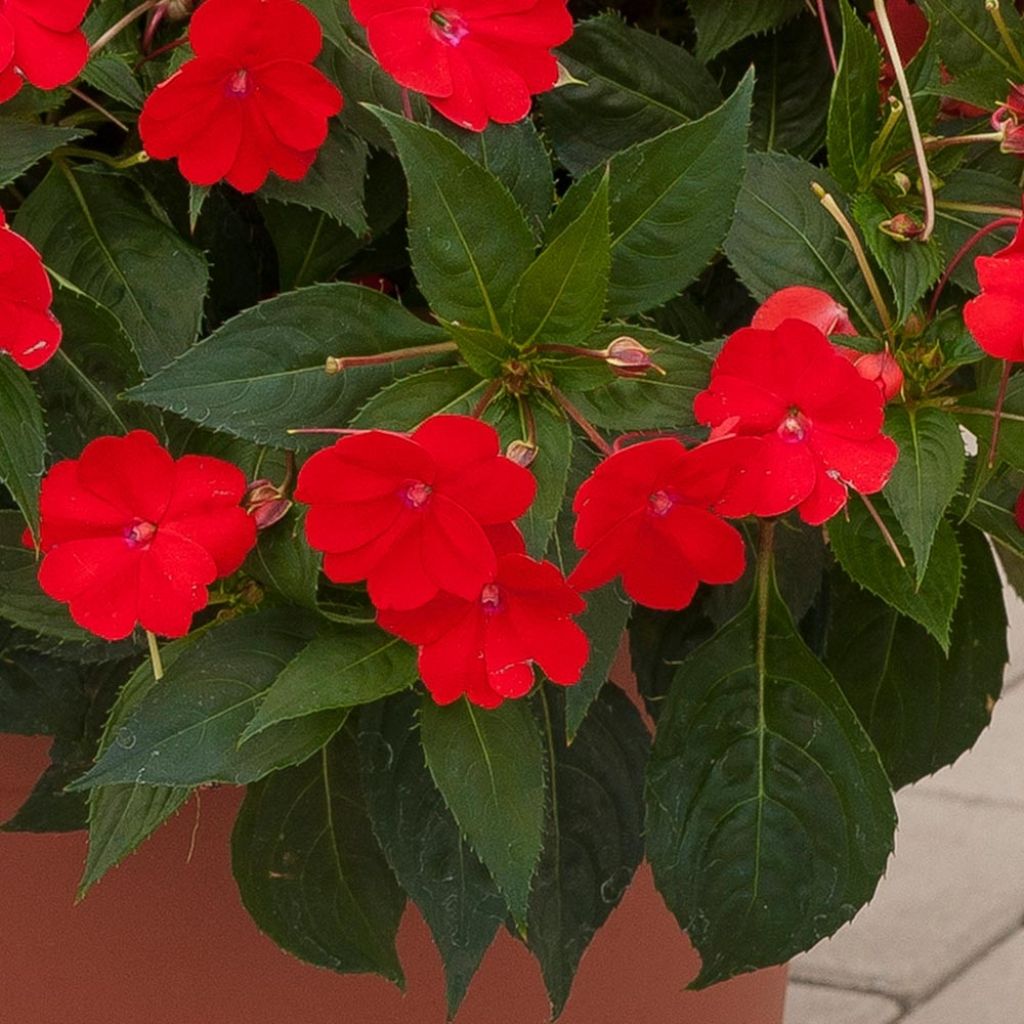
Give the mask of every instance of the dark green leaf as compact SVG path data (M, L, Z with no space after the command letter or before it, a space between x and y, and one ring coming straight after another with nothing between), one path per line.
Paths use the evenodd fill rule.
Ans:
M28 377L6 354L0 352L0 484L5 485L34 532L38 532L39 515L38 495L47 447L46 434L42 408Z
M1014 374L1009 381L999 426L998 457L1017 469L1024 469L1024 374ZM998 383L994 379L979 390L959 398L957 407L968 410L975 409L979 412L957 412L957 418L978 438L978 449L986 459L990 447L994 421L993 411L997 397Z
M125 179L102 173L76 172L59 167L52 170L21 207L16 226L40 251L48 265L117 316L132 342L141 366L150 373L185 351L198 335L209 274L204 258L165 223L154 216Z
M586 84L565 86L544 94L540 99L546 127L559 160L576 176L606 161L620 151L702 116L722 103L722 95L711 73L686 50L658 36L626 25L617 15L609 13L578 24L572 38L559 49L559 58L573 77Z
M323 284L274 298L234 318L182 358L140 386L130 390L129 397L176 413L210 428L224 430L253 442L291 448L310 447L310 439L288 435L290 427L341 427L352 418L361 404L397 375L424 364L418 359L380 366L354 367L332 376L324 370L327 357L370 355L445 341L445 332L415 317L395 301L374 290L351 284Z
M400 430L411 430L431 415L441 412L468 415L481 398L487 386L475 371L464 366L453 366L412 374L384 388L366 403L352 422L352 427Z
M308 609L315 609L317 604L317 590L320 568L320 557L306 542L301 514L294 510L280 522L271 528L259 532L257 543L246 563L245 569L263 585L274 591L289 603Z
M236 823L232 841L233 870L245 906L262 931L287 950L305 961L343 973L377 973L400 984L402 973L395 948L395 938L405 902L373 836L361 793L357 749L347 729L317 754L300 765L276 773L250 787Z
M86 713L87 702L76 668L73 664L30 650L6 649L6 645L0 645L0 732L23 735L55 735L59 732L68 732L77 727Z
M528 945L539 961L556 1017L565 1006L579 962L594 936L618 904L643 856L644 801L643 796L645 770L650 750L650 735L633 705L618 687L606 687L570 745L559 724L562 718L554 692L548 698L552 707L544 706L549 742L548 780L551 791L543 851L529 903Z
M83 81L134 110L141 109L146 97L128 62L121 56L108 52L101 52L91 56L88 63L82 72Z
M57 148L90 134L86 129L51 126L4 117L0 119L0 188L9 185L44 157Z
M361 714L359 739L363 785L374 831L400 884L425 917L445 965L449 1014L454 1016L481 961L506 917L505 903L487 871L464 840L426 766L417 719L418 699L410 693L373 705Z
M830 674L802 643L777 592L769 601L763 668L759 667L756 603L682 662L661 717L648 777L648 852L659 890L702 956L702 970L695 984L698 988L759 967L783 962L835 931L872 897L892 849L896 819L889 784L875 749Z
M545 783L541 735L529 706L521 701L507 701L495 710L480 709L464 699L442 708L427 697L421 710L421 734L426 760L434 780L468 842L494 878L517 922L525 923L531 883L541 850L545 795Z
M719 0L688 0L688 5L696 23L698 40L697 56L703 61L708 61L718 54L746 37L772 29L798 14L803 8L802 0L759 0L755 3L732 4L724 3Z

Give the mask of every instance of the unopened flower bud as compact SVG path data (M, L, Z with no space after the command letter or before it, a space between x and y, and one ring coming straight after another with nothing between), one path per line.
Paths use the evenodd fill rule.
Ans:
M253 482L248 488L244 507L254 520L259 530L264 530L276 524L288 513L292 506L292 501L287 498L281 488L265 478Z
M893 174L893 181L900 196L904 196L908 195L912 187L912 179L905 173L901 171Z
M653 350L647 348L630 336L620 336L611 342L601 355L619 376L642 376L651 368L664 375L664 370L652 361Z
M537 456L539 449L535 444L525 440L515 440L508 445L505 454L507 458L524 468L528 468L533 463Z
M861 376L876 383L881 391L885 402L889 401L901 392L904 382L904 374L899 364L890 352L883 351L861 355L853 364Z
M164 7L166 16L171 20L182 20L190 16L195 6L196 0L166 0Z
M880 231L899 242L908 242L920 236L923 232L923 226L907 213L900 213L879 224Z

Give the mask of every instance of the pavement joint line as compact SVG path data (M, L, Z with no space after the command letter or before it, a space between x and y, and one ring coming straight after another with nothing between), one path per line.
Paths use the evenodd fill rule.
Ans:
M997 809L1018 811L1024 813L1024 796L1020 801L1004 798L995 798L978 795L967 795L949 791L912 790L908 788L905 793L912 794L915 799L920 798L930 801L937 801L973 807L980 806Z
M915 1004L902 995L852 983L848 985L839 985L821 980L805 978L793 978L789 984L816 988L833 992L879 997L894 1003L899 1007L900 1015L895 1024L915 1008Z

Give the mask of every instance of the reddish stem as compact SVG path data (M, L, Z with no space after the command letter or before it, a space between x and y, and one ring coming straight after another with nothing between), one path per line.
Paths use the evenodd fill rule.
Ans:
M838 62L829 24L824 0L817 0L817 9L822 31L833 73L836 74L838 70Z
M995 407L992 434L988 455L987 464L989 469L994 468L1000 435L1001 416L1006 397L1012 365L1010 360L1004 360L1002 373Z
M551 392L556 401L570 418L574 421L602 454L608 456L614 455L614 450L587 419L569 400L565 395L556 388L552 387Z
M497 394L501 386L501 381L491 381L474 407L470 414L474 418L481 418L493 401Z
M1006 217L993 221L973 234L961 247L950 262L937 284L931 300L928 317L929 321L934 319L939 299L945 287L958 266L973 248L984 238L993 232L1002 228L1020 223L1020 218Z

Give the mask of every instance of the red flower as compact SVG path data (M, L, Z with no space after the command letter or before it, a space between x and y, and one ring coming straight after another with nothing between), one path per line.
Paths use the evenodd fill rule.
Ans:
M425 604L443 590L469 601L477 601L482 587L494 579L497 555L483 527L510 523L528 509L537 488L532 473L499 454L499 438L494 428L469 416L438 415L427 420L409 436L376 430L344 437L333 446L312 456L300 471L295 498L311 506L305 521L309 545L325 552L324 571L333 582L352 583L367 579L370 598L379 609L410 609Z
M690 604L699 583L732 583L742 575L745 564L744 541L738 531L709 510L721 498L739 450L748 446L727 441L706 444L688 451L677 439L659 439L624 448L604 460L578 490L573 504L577 517L574 538L576 546L587 551L569 578L570 584L583 592L598 587L621 575L626 592L638 603L657 609L680 609Z
M327 135L327 121L342 109L342 95L312 63L322 47L322 33L317 19L296 0L206 0L191 20L189 38L196 56L148 97L138 124L146 152L156 159L178 158L179 171L193 184L207 186L224 179L242 192L253 192L262 186L271 170L286 180L297 181L306 175Z
M6 101L18 93L25 80L42 89L54 89L75 79L85 65L89 56L88 43L79 28L91 0L0 0L0 102Z
M885 351L865 353L857 350L837 345L836 350L852 364L861 376L876 383L882 395L884 401L888 402L902 391L904 380L904 374L899 364L891 353Z
M824 522L845 505L849 485L861 493L873 493L884 487L899 455L896 444L881 432L884 402L878 386L861 376L816 327L798 320L787 320L773 331L745 328L731 335L714 363L709 388L696 397L694 409L698 420L715 428L714 435L729 433L758 440L748 447L716 511L728 516L775 516L798 507L802 519L813 526Z
M472 703L487 708L497 707L505 699L525 696L535 683L534 662L554 682L566 686L578 682L590 654L586 633L570 618L584 611L586 605L551 562L537 562L522 553L522 540L515 531L504 531L494 573L470 600L443 593L421 607L404 611L379 611L378 625L419 647L419 668L422 680L438 704L449 704L465 694Z
M490 120L500 123L515 123L529 115L532 95L550 90L558 82L558 63L550 51L571 37L574 25L564 0L350 0L353 16L367 28L370 47L383 68L403 86L424 94L431 105L445 117L468 130L483 131Z
M858 333L849 317L848 310L828 293L816 288L803 286L791 286L775 292L764 301L754 315L751 326L765 330L772 330L788 319L797 319L812 324L825 334L832 335L838 334L854 336Z
M964 309L964 319L968 329L980 347L994 358L1017 362L1024 361L1024 222L1022 222L1012 242L994 255L976 257L974 263L982 293L968 302Z
M0 352L8 352L18 365L27 370L35 369L46 363L59 346L62 335L61 326L50 310L53 295L50 281L39 254L32 245L8 227L4 213L0 209Z
M123 437L102 437L88 444L78 459L58 462L44 478L41 495L41 548L45 555L39 570L40 587L52 598L69 604L71 615L80 626L110 641L126 637L137 624L152 632L171 637L187 634L194 613L207 605L207 585L238 570L255 541L256 523L238 506L247 484L238 468L212 457L189 455L175 461L148 431L135 431Z

